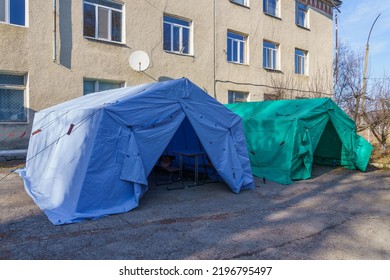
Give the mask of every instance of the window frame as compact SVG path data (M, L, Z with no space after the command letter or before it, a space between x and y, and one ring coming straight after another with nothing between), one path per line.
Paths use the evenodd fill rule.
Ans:
M247 7L249 8L250 4L250 0L241 0L245 3L239 3L238 0L228 0L231 2L240 6Z
M1 120L0 118L0 124L11 124L15 125L20 124L25 124L29 122L29 114L28 105L27 90L28 74L26 73L20 73L8 72L0 71L0 75L9 75L23 77L23 85L9 84L0 84L0 89L12 90L23 91L23 105L25 118L24 119L19 121L17 120Z
M108 80L104 79L88 78L84 77L83 80L83 95L86 95L100 92L107 91L105 90L101 90L99 89L100 83L106 83L117 84L119 85L118 89L119 88L125 87L125 83L124 81ZM94 83L94 92L86 93L85 94L84 87L84 82L87 82L85 81ZM110 90L116 89L118 88L114 88L112 89L107 89Z
M275 14L273 14L269 12L269 8L270 6L268 4L270 0L263 0L263 10L264 14L268 15L272 17L281 18L280 7L280 0L275 0Z
M295 11L295 21L296 25L300 27L305 29L309 29L309 5L306 4L301 2L298 0L296 0ZM301 14L304 15L304 21L302 25L300 22L300 16ZM306 9L302 9L301 6L304 6L305 8Z
M110 0L106 0L107 2L111 2L118 5L121 5L121 9L119 9L99 4L91 2L94 0L83 0L83 34L84 38L86 38L101 41L118 44L125 44L125 26L124 22L125 18L124 10L125 12L124 5L126 4L115 1ZM94 22L95 33L93 37L91 36L85 35L85 5L89 5L94 7L95 11L95 24ZM112 19L112 15L113 11L121 13L121 41L116 41L112 39ZM99 8L103 9L108 10L108 14L107 23L108 32L107 37L111 39L108 39L99 37Z
M267 70L279 71L280 69L280 60L279 55L280 44L271 41L265 40L263 40L263 68ZM272 58L270 61L267 57L268 57L268 50L270 50L272 55L271 58ZM274 45L274 48L270 48L269 46L266 46L266 44L270 44ZM268 65L269 60L272 65Z
M301 49L295 48L294 59L294 64L295 62L294 69L294 73L298 75L302 75L307 76L308 74L308 51L303 50ZM301 68L299 65L303 65L303 72ZM298 60L300 63L297 64ZM303 62L302 64L302 60L303 58Z
M241 103L248 102L249 100L250 93L245 91L232 90L228 90L228 104ZM236 97L236 94L243 94L245 97L245 101L240 101L236 102L237 99L241 99ZM232 100L234 102L229 102Z
M248 54L247 56L248 50L248 36L242 33L236 32L228 29L227 34L227 45L226 56L227 62L235 64L246 65L248 65ZM235 41L237 44L237 48L238 48L236 52L237 54L237 60L234 60L234 51L233 51ZM242 39L239 38L229 37L229 34L231 34L238 37L242 37ZM242 63L241 60L241 43L243 44L242 49L243 49L242 56ZM231 46L231 54L229 54L229 43Z
M162 29L163 49L164 51L170 53L183 55L188 56L193 56L193 21L188 19L169 14L163 14L163 20ZM165 39L165 24L170 25L170 32L169 36L170 40L170 48L166 50L164 41ZM179 29L179 51L174 51L174 42L175 44L174 35L174 29L175 27ZM184 52L184 40L183 31L184 29L188 30L188 52ZM188 26L183 24L172 22L176 20L188 23ZM167 21L166 18L172 19L172 21Z
M23 0L24 2L24 23L23 25L15 23L11 23L11 6L10 1L12 0L4 0L5 7L4 14L4 21L1 21L0 19L0 24L6 24L14 26L23 27L27 27L27 12L26 14L27 6L27 0Z

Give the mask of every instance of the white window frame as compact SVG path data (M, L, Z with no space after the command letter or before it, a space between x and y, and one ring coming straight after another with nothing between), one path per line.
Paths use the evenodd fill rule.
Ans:
M249 100L249 96L250 96L249 92L233 90L228 90L228 103L231 104L235 103L248 102ZM243 100L240 98L236 98L237 93L238 94L243 94L245 96L245 100ZM229 103L230 98L231 99L234 101L231 103ZM241 100L237 102L235 101L239 99L241 99Z
M236 42L237 44L237 60L234 60L233 55L231 55L231 59L228 55L228 51L226 54L227 54L227 61L230 63L242 64L243 65L248 64L247 60L247 44L248 36L240 33L229 30L228 29L227 36L227 44L231 43L231 49L233 54L234 43ZM244 38L241 40L236 38L230 37L229 36L230 33L235 35L237 36L241 36ZM241 52L241 42L243 46L243 53L242 62L240 61L241 57L240 58Z
M266 50L266 62L263 62L263 66L265 69L272 70L280 70L279 51L280 47L278 43L273 42L264 40L263 43L263 60L264 58L264 50ZM274 48L270 48L266 46L265 47L265 43L273 44L276 47ZM268 65L267 61L270 61L271 65ZM271 55L271 59L268 59L268 56ZM276 63L275 64L275 65L272 64Z
M167 14L163 14L163 39L164 41L164 25L167 24L171 26L170 29L170 49L165 49L163 50L172 53L180 54L185 55L189 55L189 56L193 55L193 48L192 44L193 40L192 29L193 31L192 25L193 27L192 21L182 18ZM188 51L188 53L182 52L184 51L183 36L183 31L184 29L188 30L189 34ZM179 29L179 51L175 51L174 48L174 27L180 28ZM187 22L188 26L164 20L165 17L167 17L178 20Z
M295 60L294 70L295 74L302 75L308 75L308 52L304 50L295 48L294 62ZM303 55L297 53L297 51L299 51L303 53ZM301 65L303 65L303 70L302 72L302 67L299 67L300 64ZM297 63L298 62L299 65L298 66ZM298 72L297 70L298 68Z
M301 2L298 0L296 0L296 3L295 8L296 6L295 21L296 25L303 28L309 29L309 5L306 4ZM306 7L305 11L302 10L303 13L304 11L304 21L303 25L299 23L299 15L301 10L299 6L299 5L303 5Z
M265 1L266 3L265 7L264 5L263 7L263 11L265 14L273 17L277 17L280 18L280 0L274 0L276 1L275 10L275 15L273 15L273 14L269 12L268 7L268 1L270 0L264 0L263 3L263 6L264 4Z
M5 0L5 21L0 21L0 23L2 23L15 26L23 27L27 27L27 6L27 0L24 0L25 5L24 18L24 25L15 24L10 22L10 12L11 14L10 7L10 1L12 0Z
M23 76L24 80L24 85L4 84L0 84L0 88L3 89L15 90L19 90L23 91L23 105L25 112L25 120L21 121L15 121L9 120L1 121L0 119L0 124L25 124L29 122L29 112L28 108L29 104L28 105L27 88L27 81L28 81L27 77L27 73L16 73L10 72L12 73L0 71L0 74L7 75L12 75Z
M122 5L122 9L118 9L111 7L94 3L87 0L83 0L83 20L85 13L84 8L84 4L87 4L95 7L95 35L94 37L83 35L86 38L114 43L120 44L124 44L124 36L125 32L124 25L125 27L124 20L125 19L124 12L124 4L116 1L107 0L108 2L112 2L116 4ZM108 10L108 38L112 38L112 11L120 12L121 14L121 41L115 41L111 39L108 39L99 37L99 8L102 8ZM84 31L84 21L83 23L83 33Z

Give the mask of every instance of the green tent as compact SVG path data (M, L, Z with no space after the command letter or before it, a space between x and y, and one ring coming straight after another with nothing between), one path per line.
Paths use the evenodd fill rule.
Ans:
M350 169L366 170L373 147L363 138L356 134L355 122L329 98L321 98L319 99L306 99L273 101L238 103L225 105L243 118L248 150L250 156L252 171L255 176L284 184L290 184L295 180L311 178L312 164L341 166Z

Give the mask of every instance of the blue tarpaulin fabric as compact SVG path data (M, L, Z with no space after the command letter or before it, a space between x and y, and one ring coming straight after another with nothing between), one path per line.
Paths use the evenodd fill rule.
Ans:
M174 148L191 149L202 149L208 156L220 176L234 193L238 193L242 190L254 188L254 184L241 117L232 112L186 78L181 79L123 88L91 94L45 109L35 114L33 129L41 131L31 136L28 150L26 168L19 172L23 179L26 191L55 225L72 223L128 211L137 207L141 198L148 189L148 177L161 155Z

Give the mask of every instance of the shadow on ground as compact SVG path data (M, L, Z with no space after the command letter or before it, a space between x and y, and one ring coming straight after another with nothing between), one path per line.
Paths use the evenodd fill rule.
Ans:
M372 169L365 173L337 168L318 167L313 170L313 179L299 181L287 186L256 179L256 190L233 194L224 183L208 184L191 188L169 191L163 186L152 185L138 208L129 212L75 224L54 227L26 194L21 179L14 173L0 183L0 259L208 259L390 259L390 172Z

